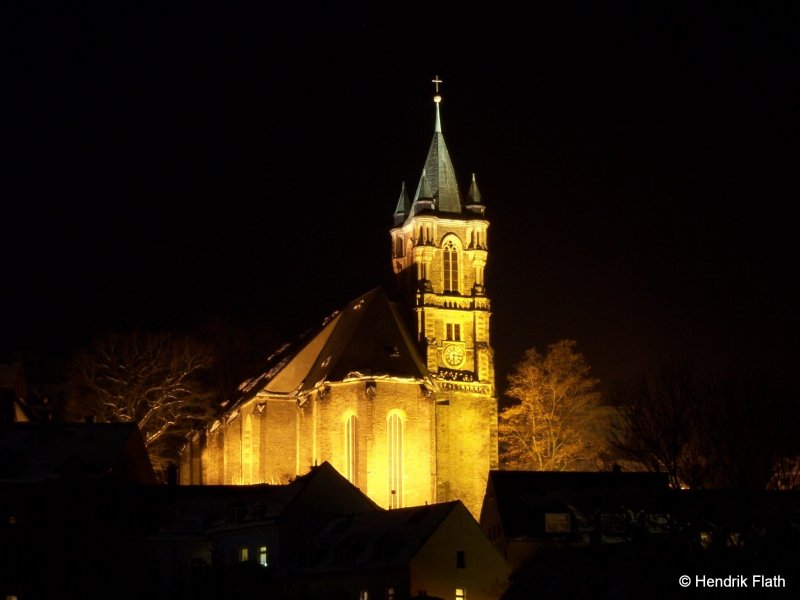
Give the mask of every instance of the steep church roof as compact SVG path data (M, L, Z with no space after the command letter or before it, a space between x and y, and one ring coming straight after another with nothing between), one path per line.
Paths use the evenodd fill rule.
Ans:
M240 402L248 399L261 390L271 393L292 395L305 393L326 382L365 377L394 377L424 381L428 378L427 369L398 311L381 288L375 288L350 303L344 309L325 321L320 329L305 343L284 357L278 357L275 365L244 387L245 395Z
M455 171L442 133L440 110L439 106L440 102L435 101L436 113L435 129L425 164L425 176L429 187L436 201L436 207L439 212L448 213L461 213L461 200L455 175ZM438 100L442 99L437 95Z

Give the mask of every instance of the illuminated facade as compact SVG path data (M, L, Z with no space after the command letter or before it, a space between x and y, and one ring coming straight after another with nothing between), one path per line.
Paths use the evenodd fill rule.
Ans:
M403 186L391 230L392 264L405 304L393 302L379 287L365 294L328 318L314 334L292 346L285 346L272 358L267 372L241 385L242 396L224 416L190 438L181 455L181 482L185 484L247 484L263 482L283 483L326 460L382 507L395 508L459 499L478 517L489 471L497 468L497 407L492 350L489 341L490 303L484 288L488 224L474 174L465 202L461 197L443 134L437 93L434 135L415 195L410 200Z

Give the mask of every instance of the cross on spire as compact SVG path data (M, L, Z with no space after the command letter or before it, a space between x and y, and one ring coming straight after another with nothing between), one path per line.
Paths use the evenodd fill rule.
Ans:
M439 84L444 82L438 78L438 75L435 75L433 80L432 81L435 85L435 91L438 95L439 91Z

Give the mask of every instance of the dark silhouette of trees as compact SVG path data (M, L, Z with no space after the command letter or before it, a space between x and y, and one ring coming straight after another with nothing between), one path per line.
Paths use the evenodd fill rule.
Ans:
M757 489L771 488L790 489L800 486L800 450L794 431L798 410L797 402L791 393L776 387L767 379L753 374L738 374L734 376L701 376L687 364L670 364L655 372L618 385L612 396L618 412L611 438L613 445L627 461L646 469L668 473L673 487Z
M638 464L648 470L668 473L672 486L677 487L683 484L693 485L703 478L703 474L697 472L702 459L696 455L698 448L697 439L697 392L692 371L686 364L667 365L655 374L620 383L612 394L612 402L617 405L618 415L612 435L612 443L618 450L623 458Z
M508 469L551 470L567 470L575 467L581 459L587 459L593 451L588 433L592 410L600 403L600 394L596 390L599 381L591 376L590 368L582 354L576 351L576 342L572 340L561 340L549 346L544 356L533 347L527 351L523 360L514 367L508 378L507 396L517 402L501 411L498 424L501 462Z
M186 433L207 420L213 412L210 392L206 382L208 373L213 363L212 354L208 348L189 338L168 334L147 334L134 332L125 334L114 334L95 340L91 348L78 354L74 359L70 379L71 393L67 408L68 417L80 419L90 416L101 422L135 422L139 426L156 472L161 474L169 463L175 460Z

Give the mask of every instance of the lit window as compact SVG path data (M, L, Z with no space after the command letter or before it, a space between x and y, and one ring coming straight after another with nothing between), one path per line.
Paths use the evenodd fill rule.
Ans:
M456 588L455 593L455 600L466 600L466 590L463 588Z
M348 480L355 485L357 485L358 459L358 423L356 415L349 415L345 422L345 474Z
M443 247L443 271L444 279L443 286L445 291L458 291L458 281L459 277L458 266L458 251L455 245L449 240Z
M458 568L462 569L466 568L465 562L465 551L460 550L456 552L456 568Z
M567 533L571 531L571 517L569 513L545 513L545 533Z
M403 462L403 423L400 415L396 413L389 414L387 423L388 433L389 465L390 508L398 508L402 507Z
M240 563L241 562L247 562L249 558L249 554L248 549L247 547L241 547L239 550L238 554Z
M461 337L460 324L455 324L447 323L446 326L446 340L451 341L460 341Z
M267 546L260 546L259 551L259 564L264 567L268 566L268 551Z
M368 600L368 591L366 590L361 590L359 596L359 600Z
M701 531L699 534L700 544L703 549L706 550L711 546L713 541L713 537L712 532L708 531Z
M386 593L386 600L395 600L396 596L395 595L395 589L393 588L387 588Z

